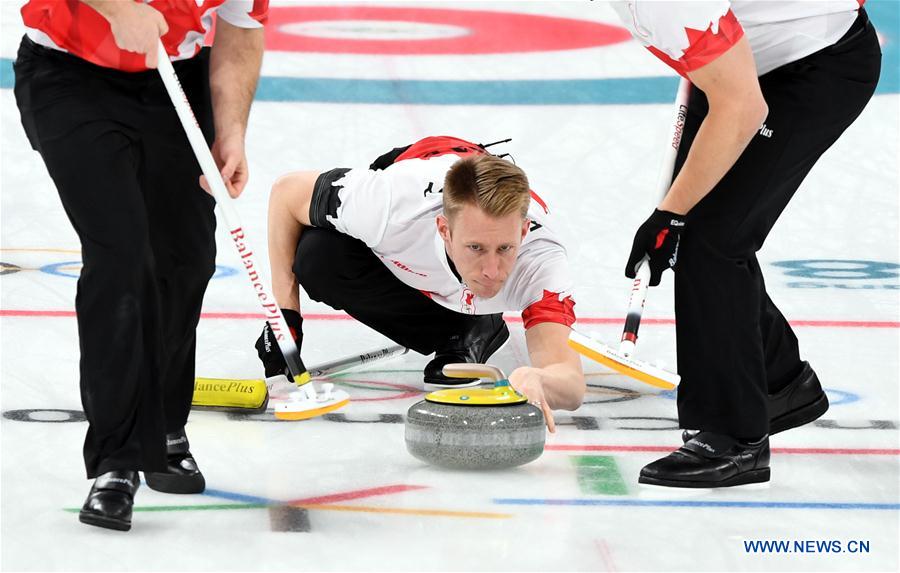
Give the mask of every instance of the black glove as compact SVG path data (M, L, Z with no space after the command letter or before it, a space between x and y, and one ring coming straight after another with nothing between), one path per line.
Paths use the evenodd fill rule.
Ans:
M266 379L283 373L290 381L292 377L274 334L268 321L255 344L258 355L264 366ZM288 309L282 309L283 313L299 353L302 343L302 317L298 312Z
M645 256L649 258L648 263L651 271L650 286L655 286L659 284L664 270L674 267L676 263L680 238L685 226L685 216L656 209L653 213L638 229L635 235L631 252L625 270L626 277L635 279L637 268Z

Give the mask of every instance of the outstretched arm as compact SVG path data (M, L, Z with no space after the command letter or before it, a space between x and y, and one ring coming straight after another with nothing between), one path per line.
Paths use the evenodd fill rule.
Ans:
M553 409L575 410L582 404L585 391L585 382L579 355L568 346L570 327L557 323L545 322L533 326L526 330L526 341L532 366L518 368L508 377L513 387L542 409L550 431L555 433L555 424L552 413Z
M304 227L310 225L309 210L313 189L318 173L306 171L290 173L279 178L273 186L269 200L268 223L268 236L269 258L274 295L280 308L293 310L299 312L299 287L293 271L293 264L298 243Z

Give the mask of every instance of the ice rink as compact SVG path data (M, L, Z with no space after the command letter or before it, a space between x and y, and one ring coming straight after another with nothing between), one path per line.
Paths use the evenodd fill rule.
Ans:
M349 407L304 423L276 421L270 413L251 416L195 411L186 430L209 487L203 495L169 496L143 487L137 494L133 529L127 534L79 525L76 514L89 488L80 451L86 429L78 392L78 350L74 297L80 262L79 244L40 158L26 142L12 92L12 62L23 30L16 1L0 1L0 104L2 208L0 318L0 396L2 444L0 566L3 570L125 571L439 571L443 570L562 571L896 571L900 565L900 363L900 183L898 177L900 2L886 0L866 3L885 50L880 88L860 118L820 160L776 226L760 256L770 294L796 329L804 356L815 367L832 405L820 421L772 438L772 481L763 487L686 491L639 487L639 469L679 445L674 395L628 379L587 361L589 395L580 410L556 413L559 428L540 459L518 469L481 474L431 469L405 451L403 414L422 397L421 370L428 358L412 354L343 375L335 381L353 397ZM246 141L252 181L237 206L254 247L264 254L267 194L275 177L292 170L366 165L383 152L428 135L447 134L482 142L513 138L506 146L562 225L577 283L577 329L610 342L618 338L630 283L621 273L635 230L656 203L653 193L677 81L670 71L628 37L610 8L603 2L273 4L263 71ZM198 376L252 379L262 374L253 344L262 328L262 316L228 238L219 233L218 271L208 290L199 329ZM387 340L344 315L305 300L304 361L309 365L387 345ZM675 367L671 275L648 298L639 352ZM520 318L508 315L513 338L495 360L508 371L527 360ZM754 552L750 542L787 540L791 553Z

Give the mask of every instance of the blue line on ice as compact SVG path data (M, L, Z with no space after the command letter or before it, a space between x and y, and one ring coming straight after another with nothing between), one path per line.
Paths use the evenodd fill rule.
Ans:
M705 501L687 500L650 500L628 499L586 499L582 498L568 499L499 498L492 501L496 504L503 505L558 505L581 506L626 506L649 507L674 507L755 508L778 509L822 509L845 510L882 510L895 511L900 510L900 504L896 503L836 502L788 502L766 501L721 501L709 500Z

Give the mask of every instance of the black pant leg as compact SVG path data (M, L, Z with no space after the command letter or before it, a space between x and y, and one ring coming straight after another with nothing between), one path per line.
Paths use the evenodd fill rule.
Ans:
M198 185L201 169L161 82L154 82L144 93L145 122L141 131L141 162L140 181L148 211L152 249L156 263L156 278L160 299L162 334L161 376L167 432L175 432L186 424L191 406L195 376L197 329L204 295L209 281L215 270L215 200ZM209 145L213 140L213 121L208 82L208 50L190 60L177 63L175 69Z
M691 211L680 247L675 286L679 370L683 378L678 395L679 416L682 427L722 432L738 437L755 437L768 432L766 398L769 388L784 383L785 373L798 367L799 356L793 333L767 294L755 253L761 248L771 228L813 165L860 113L874 91L880 67L880 52L874 32L870 27L852 39L766 74L759 81L769 107L765 133L758 134L716 188ZM706 100L696 88L693 92L681 161L705 113Z
M675 270L675 301L678 371L682 378L677 395L679 420L682 427L712 431L743 437L766 434L767 416L766 377L763 356L762 340L758 330L761 294L758 289L761 280L758 267L750 264L750 254L740 257L723 252L719 241L703 236L696 227L687 227L679 247L679 260Z
M757 268L761 306L759 315L760 323L760 331L763 350L768 395L776 393L785 387L799 375L802 370L802 365L798 340L793 330L781 312L772 301L765 289L764 279L757 260L754 256L750 262Z
M371 250L362 241L329 229L305 228L300 238L294 264L294 272L300 284L312 299L327 304L336 310L343 310L353 317L397 343L426 355L445 345L449 337L468 330L477 318L452 311L432 301L424 294L404 284L391 273Z
M23 44L16 66L15 94L29 139L40 152L69 217L81 241L83 264L76 300L81 355L80 370L81 398L89 425L84 445L84 457L88 477L120 469L164 470L165 466L164 426L159 378L159 334L158 301L147 217L136 172L140 164L136 131L118 118L109 117L108 109L122 109L121 94L105 86L102 76L85 75L86 69L66 58L42 55Z

